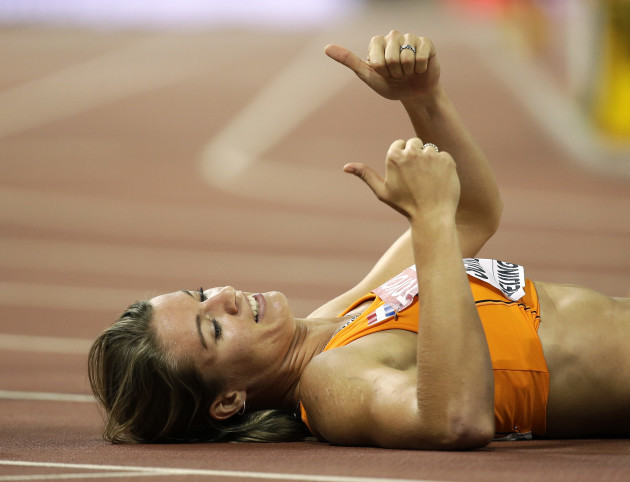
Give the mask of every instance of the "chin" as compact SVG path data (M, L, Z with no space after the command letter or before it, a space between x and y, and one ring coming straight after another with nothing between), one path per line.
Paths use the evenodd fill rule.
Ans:
M294 315L292 310L289 305L287 297L282 292L272 291L264 294L268 304L269 314L274 317L282 319L282 321L294 321Z

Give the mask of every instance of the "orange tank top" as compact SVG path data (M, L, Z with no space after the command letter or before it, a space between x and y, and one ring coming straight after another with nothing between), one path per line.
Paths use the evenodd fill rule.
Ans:
M506 298L498 289L469 276L470 285L487 340L493 367L495 387L494 407L496 432L499 436L510 434L527 434L544 435L546 427L546 409L549 390L549 375L542 348L537 332L540 321L538 297L534 285L530 280L526 280L525 295L517 301ZM365 301L373 300L372 304L352 322L336 333L326 346L324 351L342 347L361 337L384 330L400 329L417 333L419 312L417 295L412 304L390 319L374 325L368 325L368 316L385 303L379 298L371 293L357 300L338 316L344 316ZM307 413L300 404L302 419L308 425Z

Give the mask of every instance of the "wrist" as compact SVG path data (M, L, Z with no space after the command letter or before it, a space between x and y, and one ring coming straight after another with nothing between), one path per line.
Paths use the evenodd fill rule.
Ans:
M450 102L446 94L442 85L438 83L434 89L431 92L400 100L410 116L419 115L424 115L431 116L445 106Z
M456 221L455 212L451 209L441 206L432 210L426 209L420 210L412 214L408 217L412 230L418 228L425 232L449 230L456 227Z
M414 249L421 253L420 259L416 254L416 262L427 263L428 259L435 261L440 261L433 258L436 252L447 253L459 249L459 245L457 227L453 219L446 216L436 217L415 218L410 221L412 244Z

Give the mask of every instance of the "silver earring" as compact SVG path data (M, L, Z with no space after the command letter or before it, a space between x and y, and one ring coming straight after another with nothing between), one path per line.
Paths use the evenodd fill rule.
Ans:
M245 412L246 408L246 404L245 400L244 400L242 409L238 412L238 415L243 415Z

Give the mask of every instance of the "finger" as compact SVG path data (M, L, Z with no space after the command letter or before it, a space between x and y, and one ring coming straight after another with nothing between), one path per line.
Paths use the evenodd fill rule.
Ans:
M368 49L368 63L377 73L383 77L389 77L390 75L385 62L385 48L386 42L384 37L380 36L374 36L371 40Z
M402 154L402 152L405 148L406 144L406 141L402 139L398 139L393 142L388 149L386 159L398 160Z
M415 66L417 50L417 36L410 34L405 34L404 37L403 45L412 47L415 51L410 48L400 49L400 59L402 70L405 75L409 75L415 73Z
M351 51L339 45L330 44L325 47L324 50L327 56L354 71L362 79L369 74L370 67L361 59Z
M396 147L397 147L402 150L403 148L404 150L407 141L403 139L398 139L394 141L393 141L389 148Z
M394 78L401 78L403 75L403 71L401 63L401 56L402 36L398 37L390 33L385 49L385 62L390 75Z
M435 48L431 40L427 38L421 37L418 44L416 53L415 64L415 73L423 73L427 70L429 62L433 60L436 54Z
M440 152L438 147L433 143L428 142L422 146L422 150L424 151L433 152L439 153Z
M343 170L348 173L353 174L363 180L379 199L382 199L384 191L384 180L376 171L366 164L360 163L349 163L344 166Z
M423 149L423 143L421 139L417 138L412 138L407 141L405 145L405 151L421 152Z

